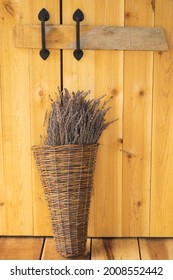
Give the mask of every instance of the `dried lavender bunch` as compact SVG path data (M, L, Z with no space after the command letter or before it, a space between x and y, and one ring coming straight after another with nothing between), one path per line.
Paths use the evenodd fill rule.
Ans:
M55 101L51 100L52 105L52 109L48 116L47 136L44 142L45 145L55 146L59 145L74 144L93 144L98 142L98 140L102 133L113 121L107 122L106 123L105 116L110 107L106 107L110 99L101 103L102 96L101 98L88 100L86 98L90 93L90 91L86 92L82 91L73 92L70 95L69 90L65 89L59 92Z

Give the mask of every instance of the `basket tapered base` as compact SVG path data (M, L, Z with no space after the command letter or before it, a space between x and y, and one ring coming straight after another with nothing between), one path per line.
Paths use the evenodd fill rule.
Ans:
M98 144L91 144L87 145L67 145L51 147L53 146L34 146L33 151L43 188L48 207L57 251L63 256L66 257L76 256L84 253L86 249L88 222L90 204L96 158Z

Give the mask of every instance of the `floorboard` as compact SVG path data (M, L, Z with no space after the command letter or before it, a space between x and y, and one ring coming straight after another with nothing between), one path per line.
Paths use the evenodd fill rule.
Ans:
M40 259L40 255L42 248L44 238L16 237L0 237L0 260L38 260Z
M139 260L139 252L138 243L136 238L121 238L123 239L117 238L111 238L107 239L105 238L102 238L98 239L93 239L92 242L92 246L91 259L94 260Z
M77 257L71 258L65 258L58 253L57 253L55 248L54 239L49 237L0 237L0 260L67 260L135 260L173 260L173 238L105 238L88 238L87 243L87 248L85 254Z
M165 238L140 238L139 240L141 255L142 260L173 260L173 239Z

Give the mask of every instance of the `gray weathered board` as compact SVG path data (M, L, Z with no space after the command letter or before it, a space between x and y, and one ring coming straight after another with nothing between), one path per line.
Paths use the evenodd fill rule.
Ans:
M164 51L168 50L168 47L163 29L160 27L126 27L104 26L89 26L81 25L80 32L80 42L81 49L86 50L157 50ZM46 25L46 47L49 49L76 49L76 27L67 25ZM41 29L40 25L20 25L15 27L14 32L14 38L16 47L27 48L41 48Z

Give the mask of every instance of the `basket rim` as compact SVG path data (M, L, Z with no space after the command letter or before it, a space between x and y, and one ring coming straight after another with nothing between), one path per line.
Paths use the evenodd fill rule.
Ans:
M99 146L99 143L94 143L92 144L68 144L55 146L47 145L34 145L30 148L34 149L45 148L54 149L58 148L62 147L60 148L71 147L82 147L86 146L84 147L95 146Z

